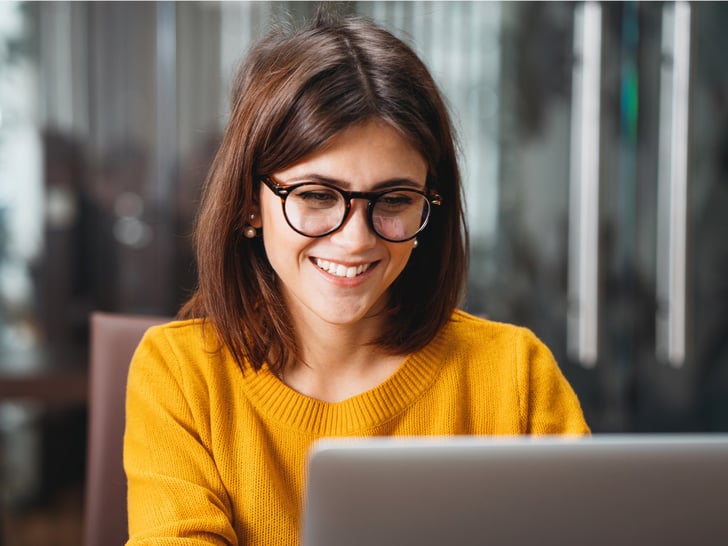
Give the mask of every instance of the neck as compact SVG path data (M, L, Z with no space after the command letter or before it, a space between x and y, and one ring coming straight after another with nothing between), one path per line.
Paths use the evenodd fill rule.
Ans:
M385 317L381 315L361 320L353 325L340 325L308 320L296 321L295 328L301 356L301 360L290 365L283 370L281 378L287 385L301 393L324 401L335 402L349 398L375 387L388 378L398 367L403 359L403 355L390 355L372 343L379 335L382 330Z

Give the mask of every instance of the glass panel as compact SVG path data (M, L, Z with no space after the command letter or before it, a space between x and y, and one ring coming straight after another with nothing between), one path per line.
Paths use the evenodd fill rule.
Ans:
M728 70L724 52L728 50L728 36L725 31L728 20L728 5L720 2L692 3L693 15L692 78L691 82L688 209L688 357L686 365L694 369L695 389L684 403L691 408L693 428L728 431L728 245L725 240L728 229Z
M572 67L574 27L574 5L562 3L503 3L499 41L501 58L498 83L498 130L493 139L498 145L498 171L493 181L498 208L493 239L484 241L475 240L471 252L472 261L468 302L469 309L495 319L527 325L547 343L583 397L588 415L593 421L588 383L579 384L581 369L568 363L566 352L566 334L570 151Z
M43 155L44 137L36 121L42 104L35 44L37 34L32 26L26 5L12 1L0 3L0 387L10 378L37 372L48 362L43 348L47 339L38 318L38 311L44 304L44 294L38 290L42 262L52 241L47 225L52 226L56 232L63 231L73 220L76 210L75 196L64 173L55 180L53 186L46 188L44 184L44 163L54 159ZM41 408L31 400L8 402L0 397L0 507L13 506L32 500L42 486L40 455L42 447L37 428ZM62 275L58 282L71 284L72 280ZM48 305L63 304L56 298L50 298ZM65 256L73 249L67 247L62 249Z
M631 3L605 4L604 29L602 107L601 210L599 249L600 271L600 342L599 367L593 379L601 428L605 430L628 431L659 426L659 415L642 415L642 424L636 415L647 394L640 384L644 373L650 374L655 368L655 305L657 169L661 52L661 5Z
M17 2L7 2L0 5L0 329L0 352L5 360L15 360L5 356L9 353L15 356L35 350L42 340L34 319L38 298L34 288L37 265L44 251L44 202L46 198L43 182L43 143L36 121L40 100L38 84L38 72L34 60L29 24L22 5Z

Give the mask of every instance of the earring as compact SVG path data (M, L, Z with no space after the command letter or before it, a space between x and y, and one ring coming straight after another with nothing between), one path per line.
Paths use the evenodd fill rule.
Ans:
M413 242L413 248L417 248L418 246L418 240L415 238Z
M249 225L244 228L244 236L250 239L255 238L257 234L257 229L253 225ZM253 213L249 213L249 219L251 223L255 220L257 214Z

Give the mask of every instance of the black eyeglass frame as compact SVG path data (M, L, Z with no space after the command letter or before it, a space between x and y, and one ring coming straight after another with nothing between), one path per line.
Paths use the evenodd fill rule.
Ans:
M397 243L409 241L422 232L428 224L432 211L432 206L440 206L443 198L436 192L430 189L423 191L407 187L395 187L375 192L347 191L326 182L305 182L289 185L280 184L270 175L259 178L274 194L280 198L283 214L289 226L299 234L311 238L320 238L334 233L343 226L351 211L351 200L356 199L363 199L367 201L367 216L370 228L380 238L386 241ZM323 186L339 193L344 198L345 210L341 220L335 227L319 235L310 235L299 230L293 225L287 215L285 203L288 196L298 188L308 186ZM373 215L374 206L378 199L387 194L405 190L416 193L424 197L428 205L427 215L423 223L415 233L405 239L391 239L380 234L374 226Z

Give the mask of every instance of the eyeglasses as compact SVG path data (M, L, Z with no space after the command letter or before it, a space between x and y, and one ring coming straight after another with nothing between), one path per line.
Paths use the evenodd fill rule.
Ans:
M261 179L271 191L280 197L284 215L290 227L301 235L314 238L322 237L333 233L343 225L351 210L351 199L365 199L369 203L367 209L369 224L376 235L389 242L402 242L412 239L424 229L429 219L432 207L441 205L441 196L434 192L425 192L407 188L392 188L377 192L368 192L346 191L329 184L317 182L306 182L289 185L281 185L269 176Z

